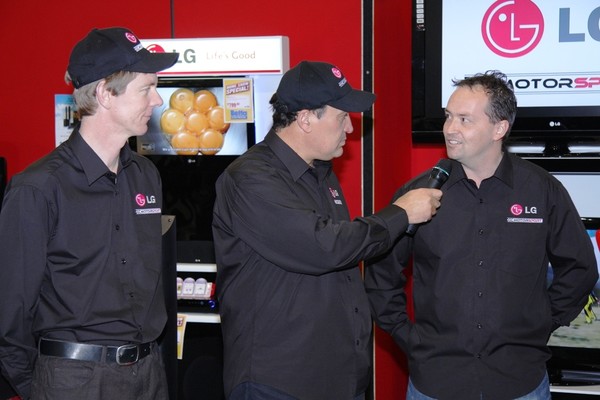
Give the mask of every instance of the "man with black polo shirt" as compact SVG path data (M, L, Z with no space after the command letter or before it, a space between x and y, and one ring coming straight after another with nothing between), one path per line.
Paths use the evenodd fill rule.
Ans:
M74 87L74 98L82 121L67 140L48 155L13 177L8 187L0 216L0 294L0 364L2 372L23 399L167 399L166 375L156 343L167 321L161 274L161 185L159 173L150 161L132 152L127 145L128 137L144 135L153 109L163 103L157 91L157 72L172 66L179 56L174 53L149 53L132 32L124 28L93 29L74 47L70 57L66 78Z
M408 357L409 377L407 400L550 400L550 390L546 367L550 354L547 344L550 333L560 326L567 326L582 310L598 278L597 266L592 244L578 213L566 190L559 181L542 168L507 151L505 144L516 117L517 100L506 75L498 71L489 71L453 81L455 88L447 103L443 131L452 168L448 179L441 187L445 199L435 218L419 227L414 236L403 237L388 254L365 268L365 284L376 322L391 335ZM409 319L405 287L407 280L404 269L412 262L414 320ZM394 198L427 182L428 176L423 174L399 189ZM553 270L553 281L548 285L549 262Z
M379 254L389 248L410 223L424 222L432 217L440 203L440 191L436 189L416 189L376 214L351 221L341 187L332 169L331 159L342 155L346 138L353 130L349 112L362 112L371 107L375 98L374 94L353 89L339 69L329 63L304 61L285 73L271 101L273 109L273 126L266 138L232 163L218 180L213 224L217 261L217 287L224 342L224 375L226 396L231 400L344 400L363 399L372 375L370 338L372 323L358 263L364 258Z

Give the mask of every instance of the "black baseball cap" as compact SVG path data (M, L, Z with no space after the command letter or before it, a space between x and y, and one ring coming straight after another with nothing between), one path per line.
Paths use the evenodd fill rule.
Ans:
M85 37L75 45L71 53L67 70L75 89L90 83L104 78L116 72L121 71L148 73L155 73L173 66L178 59L179 53L153 53L149 51L142 45L137 37L129 29L120 27L113 27L102 29L94 29Z
M328 105L346 112L362 112L367 110L372 106L376 96L372 93L352 88L339 68L326 62L302 61L284 74L277 89L276 94L280 101L288 106L288 111L293 112L305 109L316 109Z

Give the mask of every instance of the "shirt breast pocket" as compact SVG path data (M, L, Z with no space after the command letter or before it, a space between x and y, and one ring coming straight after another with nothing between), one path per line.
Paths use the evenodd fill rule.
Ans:
M529 222L507 222L506 228L502 230L502 236L499 240L500 246L498 246L500 252L499 257L500 261L498 268L504 272L517 277L523 277L539 273L540 263L544 259L546 252L546 228L545 224L533 219Z

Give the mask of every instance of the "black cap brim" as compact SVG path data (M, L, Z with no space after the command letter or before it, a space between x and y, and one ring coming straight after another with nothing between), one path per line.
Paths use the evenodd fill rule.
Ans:
M177 53L152 53L145 50L148 53L137 62L124 68L123 70L131 72L152 73L157 73L173 66L177 61L179 54Z
M350 112L363 112L369 109L373 104L376 98L375 94L368 92L354 89L341 98L327 103L328 105L343 111Z

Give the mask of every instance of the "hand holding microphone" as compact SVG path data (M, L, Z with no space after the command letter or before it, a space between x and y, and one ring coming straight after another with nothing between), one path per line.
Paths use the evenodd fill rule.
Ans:
M442 193L439 189L448 178L452 168L452 164L450 160L446 159L441 159L432 170L426 184L425 188L411 190L396 200L394 204L402 208L406 211L410 225L405 232L411 236L415 233L420 223L427 222L436 213L439 206Z

